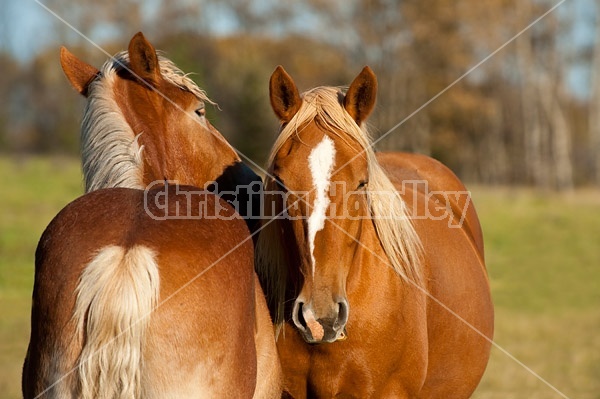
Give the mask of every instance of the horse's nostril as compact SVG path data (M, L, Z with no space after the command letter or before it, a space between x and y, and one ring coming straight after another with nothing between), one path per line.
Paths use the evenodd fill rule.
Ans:
M303 303L299 303L298 310L298 320L300 324L304 327L306 327L306 321L304 318L303 312L303 308L304 304Z
M292 318L296 327L303 331L305 331L307 327L306 321L303 314L303 309L304 303L299 301L297 301L294 306Z
M338 302L338 316L337 325L339 329L344 328L347 322L349 314L349 309L348 302L345 300L341 300L343 301Z

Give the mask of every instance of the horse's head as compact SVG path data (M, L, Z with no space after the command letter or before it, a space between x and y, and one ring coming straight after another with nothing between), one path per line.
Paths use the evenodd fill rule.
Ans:
M361 126L374 108L377 86L375 74L367 67L355 78L345 95L338 89L321 87L309 91L300 96L292 78L279 66L270 79L270 96L272 107L284 126L271 156L271 170L277 186L285 192L283 208L287 208L288 219L281 221L286 239L293 240L294 254L288 262L292 274L297 274L299 280L292 312L293 322L307 342L333 342L345 337L350 308L347 298L347 277L352 267L359 267L356 256L361 238L361 220L369 216L367 196L365 188L368 181L368 162Z
M63 47L61 51L61 65L72 86L88 99L82 127L83 168L86 180L86 191L104 187L119 186L143 188L154 181L167 179L190 185L201 186L218 178L226 168L240 159L223 137L205 118L205 103L210 102L205 93L170 61L159 55L142 34L138 33L130 41L128 51L117 54L99 70L79 59Z

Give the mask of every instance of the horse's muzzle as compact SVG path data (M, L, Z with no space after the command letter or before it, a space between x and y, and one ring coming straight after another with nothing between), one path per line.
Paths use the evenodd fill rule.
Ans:
M305 341L312 344L321 343L330 343L347 339L346 325L349 313L348 301L344 299L337 302L336 306L332 306L329 314L319 317L313 310L312 302L307 304L299 300L296 300L293 310L292 318L295 325L298 329Z

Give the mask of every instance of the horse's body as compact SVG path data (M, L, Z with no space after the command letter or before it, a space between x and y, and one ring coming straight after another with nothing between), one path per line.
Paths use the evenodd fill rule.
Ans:
M224 201L209 193L188 195L194 188L171 187L167 196L163 188L149 191L120 188L98 190L81 197L66 207L49 225L42 237L36 255L36 286L33 297L37 322L33 324L33 338L26 368L36 371L34 379L25 382L26 397L33 397L55 384L44 397L81 397L83 392L76 389L80 384L103 380L101 387L108 391L95 391L92 385L87 392L94 397L121 397L117 393L129 385L126 397L163 398L204 397L252 397L257 379L257 352L268 353L268 343L254 341L259 330L270 331L268 314L261 291L255 289L252 241L223 240L222 236L248 237L248 230L245 224ZM207 207L212 210L219 200L224 218L205 218L198 211ZM190 219L168 219L176 215L187 215ZM269 364L268 371L277 369ZM74 370L82 362L83 368Z
M131 40L128 54L121 53L100 72L63 50L60 61L73 86L88 98L82 133L83 161L87 194L74 201L56 216L43 234L36 252L36 270L33 296L31 337L23 372L23 393L25 398L131 398L234 397L279 398L281 373L266 302L253 269L253 245L245 222L224 200L202 189L161 184L166 180L202 187L213 181L234 185L248 183L254 179L222 136L203 117L205 94L167 60L158 58L154 49L140 33ZM207 213L216 208L220 216ZM149 184L155 188L142 191Z
M276 177L266 182L266 189L286 192L285 202L276 206L277 212L288 206L289 218L281 218L266 226L259 239L257 259L263 284L269 287L271 311L284 328L277 341L284 372L286 388L295 399L342 397L368 398L467 398L474 392L487 364L493 327L493 311L484 261L482 233L467 191L455 175L437 161L424 156L396 153L375 154L370 148L368 137L360 127L373 108L377 81L368 68L354 80L345 97L334 88L316 88L299 97L292 79L280 68L271 77L271 103L284 126L271 154L269 171ZM401 196L383 195L395 191Z

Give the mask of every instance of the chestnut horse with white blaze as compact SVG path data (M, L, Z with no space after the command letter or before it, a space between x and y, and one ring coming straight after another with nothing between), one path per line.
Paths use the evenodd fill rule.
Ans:
M487 273L484 262L482 231L468 192L456 176L439 162L425 156L402 153L374 153L365 123L375 105L377 82L374 73L366 66L345 92L333 87L319 87L299 95L294 80L279 66L270 79L270 103L283 125L269 158L270 177L265 182L266 212L275 211L277 215L263 227L256 250L258 273L267 293L272 314L281 329L277 341L287 391L296 398L468 398L479 383L488 361L493 331L493 310Z
M233 149L203 115L207 95L169 60L159 55L140 32L132 38L127 52L119 53L98 71L63 48L60 61L70 82L87 100L82 129L83 167L87 194L70 203L57 215L44 232L37 247L31 323L31 336L23 371L22 389L25 398L166 398L201 397L278 398L281 394L281 370L266 301L253 267L253 245L246 223L225 200L203 188L212 181L231 187L256 181L256 176L241 161Z

